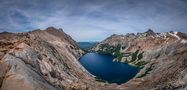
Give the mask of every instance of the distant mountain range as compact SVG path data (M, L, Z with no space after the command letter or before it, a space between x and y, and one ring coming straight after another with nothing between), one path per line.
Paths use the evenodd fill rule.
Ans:
M83 49L87 51L88 50L92 48L94 46L100 42L78 42L78 46Z

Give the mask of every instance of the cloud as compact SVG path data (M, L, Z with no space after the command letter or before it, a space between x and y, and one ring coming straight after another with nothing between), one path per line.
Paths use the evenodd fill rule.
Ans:
M0 0L0 11L4 13L0 13L0 31L22 32L29 31L35 29L44 29L50 26L53 26L59 28L63 28L65 32L71 35L75 40L80 41L95 41L102 40L110 35L115 33L120 34L143 32L150 28L154 29L157 32L164 32L172 30L177 31L186 32L187 27L186 22L187 24L187 2L184 0L114 0L55 0L31 0L33 1L27 0Z

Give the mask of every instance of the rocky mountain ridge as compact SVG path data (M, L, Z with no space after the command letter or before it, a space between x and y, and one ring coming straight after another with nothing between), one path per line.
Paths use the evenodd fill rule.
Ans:
M15 90L13 89L20 90L54 90L75 89L77 90L96 89L103 86L104 84L95 81L94 77L85 70L80 64L78 60L84 53L77 45L75 41L71 37L64 33L62 29L58 29L50 27L45 30L35 30L30 32L24 33L11 33L5 32L0 34L0 89L3 90Z
M10 33L6 32L0 33L0 90L64 90L131 90L164 90L179 89L177 90L187 89L187 57L187 46L186 39L187 35L183 33L178 32L156 33L150 30L144 33L135 34L119 35L113 35L97 45L91 49L98 52L99 50L105 53L116 54L119 61L128 63L142 68L136 77L126 83L120 85L101 82L96 81L94 77L82 67L78 60L85 52L79 48L74 40L68 35L64 33L62 29L58 29L50 27L45 30L35 30L30 32L22 33Z
M178 89L183 90L187 89L186 84L187 86L187 66L187 37L186 33L176 32L156 33L151 30L149 30L143 33L139 33L135 34L131 33L124 35L115 35L115 34L106 39L93 48L92 47L92 51L95 51L99 53L112 54L116 56L117 58L113 61L118 61L126 63L142 68L140 72L137 74L135 78L126 83L122 85L119 86L127 89L134 90L138 89L139 90L158 90L156 89L163 90L169 90Z

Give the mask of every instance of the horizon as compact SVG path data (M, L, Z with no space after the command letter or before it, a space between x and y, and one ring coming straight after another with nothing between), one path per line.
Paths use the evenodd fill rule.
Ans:
M144 33L147 32L147 31L152 30L154 33L180 32L180 31L155 32L153 29L147 29L146 31L143 32L129 33L128 32L124 34L122 33L122 34L116 34L116 33L114 33L106 37L103 40L87 40L87 41L78 41L74 39L72 36L70 35L78 44L79 42L88 42L88 43L90 42L90 43L96 43L96 42L100 42L108 38L109 37L113 35L127 35L127 34L134 34L137 35L138 33ZM34 30L28 30L28 31L24 31L24 32L11 32L11 31L0 31L0 33L27 33L27 32L31 32L36 30L42 30L43 31L43 30L46 30L46 29L51 27L59 30L62 30L64 33L68 34L64 31L64 29L61 28L58 28L51 26L44 29L34 29ZM184 33L187 34L186 32L181 32L181 33ZM69 34L68 35L69 35Z
M128 33L136 33L140 32L141 33L151 29L159 33L163 32L176 31L180 32L187 33L187 1L183 0L133 0L102 0L104 1L96 0L75 0L77 1L69 0L54 0L52 1L48 0L42 1L44 0L35 0L31 1L15 0L14 1L8 0L0 0L0 11L4 13L0 13L0 32L6 31L9 32L27 32L33 30L39 29L43 30L48 27L53 26L56 28L62 28L64 32L71 36L76 42L101 41L113 34L124 35Z

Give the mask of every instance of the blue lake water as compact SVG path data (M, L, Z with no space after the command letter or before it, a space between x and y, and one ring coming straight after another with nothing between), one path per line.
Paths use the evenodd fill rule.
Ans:
M101 54L93 53L88 53L86 54L80 58L80 62L83 66L84 67L88 70L87 71L96 76L100 78L109 82L110 83L115 83L119 84L124 83L131 79L138 73L140 69L136 67L134 67L125 63L117 62L113 62L114 56L110 55Z

